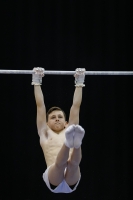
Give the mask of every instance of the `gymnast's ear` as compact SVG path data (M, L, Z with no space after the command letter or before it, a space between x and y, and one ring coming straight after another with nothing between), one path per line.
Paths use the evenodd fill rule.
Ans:
M66 120L65 123L64 128L67 128L68 126L68 122Z

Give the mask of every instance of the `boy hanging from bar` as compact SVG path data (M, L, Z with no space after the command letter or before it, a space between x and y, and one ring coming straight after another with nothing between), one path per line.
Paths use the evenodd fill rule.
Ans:
M42 78L46 71L42 68L34 68L33 70L34 72L32 76L32 85L34 85L34 92L37 109L37 126L38 132L40 139L40 144L42 148L47 166L46 170L43 174L43 179L51 192L58 193L70 193L77 189L81 176L79 164L80 164L82 156L81 148L82 140L84 136L85 132L83 128L79 124L79 115L80 107L82 99L82 89L85 85L84 86L85 73L85 69L81 68L77 68L75 71L75 89L72 106L70 110L69 120L67 124L65 113L60 107L54 107L50 108L46 115L46 109L45 107L43 94L40 86L42 83Z

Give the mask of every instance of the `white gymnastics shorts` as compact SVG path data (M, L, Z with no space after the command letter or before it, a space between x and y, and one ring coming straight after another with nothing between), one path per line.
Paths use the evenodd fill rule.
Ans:
M77 187L79 183L80 179L79 180L76 184L72 190L66 182L65 179L54 189L51 188L50 183L48 178L48 174L49 168L52 166L49 166L43 174L43 179L50 191L54 193L70 193L76 190ZM81 176L80 177L81 179Z

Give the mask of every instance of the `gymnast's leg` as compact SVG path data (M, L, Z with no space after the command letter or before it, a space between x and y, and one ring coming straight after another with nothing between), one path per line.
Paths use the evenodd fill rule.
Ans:
M67 128L65 133L66 137L65 144L63 144L63 145L57 156L55 163L51 166L48 173L48 177L51 184L56 186L60 184L64 179L64 171L67 166L68 156L69 158L69 151L71 147L72 149L74 142L73 134L74 132L74 126L72 125Z
M80 178L80 169L79 165L81 161L82 156L81 147L77 149L73 149L73 150L70 160L68 162L67 168L65 176L65 179L69 186L70 184L70 186L76 184Z
M79 165L81 161L82 157L82 153L81 148L82 140L84 136L85 132L83 128L81 126L77 125L75 125L74 140L74 147L70 160L68 162L67 168L65 176L65 179L68 184L69 185L73 185L77 183L80 178L80 169Z

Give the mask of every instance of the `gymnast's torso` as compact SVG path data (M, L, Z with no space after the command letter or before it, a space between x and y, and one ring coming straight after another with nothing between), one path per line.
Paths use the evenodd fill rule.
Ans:
M53 164L54 163L55 163L56 158L58 154L64 143L65 139L65 129L63 129L60 133L56 133L53 131L48 127L47 129L47 133L45 135L45 139L40 141L40 144L42 148L44 155L47 166L47 167ZM71 154L72 153L72 149L70 149L69 158Z

